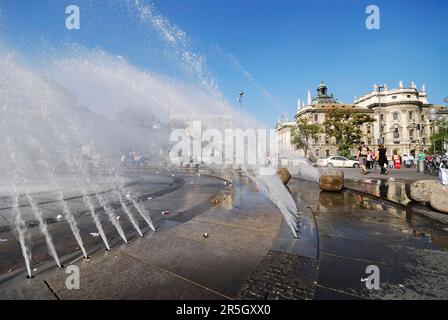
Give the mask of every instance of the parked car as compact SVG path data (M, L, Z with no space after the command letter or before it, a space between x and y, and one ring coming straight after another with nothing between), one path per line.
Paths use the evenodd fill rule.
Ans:
M318 166L327 167L336 167L355 168L359 168L360 166L359 162L354 160L350 160L344 157L338 156L329 156L329 157L322 159L318 159L317 164Z

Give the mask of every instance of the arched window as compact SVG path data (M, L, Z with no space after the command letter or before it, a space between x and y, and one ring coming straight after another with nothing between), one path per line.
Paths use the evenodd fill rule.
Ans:
M399 139L400 137L399 130L398 129L394 129L393 134L393 135L395 139Z
M394 121L398 121L399 116L397 112L396 112L394 113L393 114L393 119Z

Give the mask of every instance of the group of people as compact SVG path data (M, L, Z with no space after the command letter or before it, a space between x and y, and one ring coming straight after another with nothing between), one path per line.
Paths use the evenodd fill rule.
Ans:
M364 142L360 142L357 154L357 158L360 164L361 172L364 175L368 173L368 169L374 169L376 166L376 162L380 166L381 174L387 175L388 173L389 162L386 155L387 151L384 144L380 144L377 153L376 153L368 147L366 146ZM399 162L409 168L417 165L416 159L419 161L424 161L427 163L429 163L436 159L435 163L439 163L442 161L440 156L430 156L426 154L423 150L420 150L415 159L414 155L404 155L403 157L399 156Z
M357 158L360 164L361 172L364 176L368 173L368 169L375 168L377 162L380 167L382 174L386 175L389 173L388 168L388 160L386 154L387 150L383 144L380 144L377 154L376 152L367 147L362 140L358 149Z

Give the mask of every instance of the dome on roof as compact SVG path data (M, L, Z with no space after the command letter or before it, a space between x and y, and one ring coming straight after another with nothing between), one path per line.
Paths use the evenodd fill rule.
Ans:
M340 102L336 99L334 98L333 94L329 95L327 93L328 90L326 84L322 81L321 81L317 89L317 96L315 96L312 100L312 105L321 104L339 104Z

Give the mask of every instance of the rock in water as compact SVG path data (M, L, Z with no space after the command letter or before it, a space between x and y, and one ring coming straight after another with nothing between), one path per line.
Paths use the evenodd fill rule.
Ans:
M279 176L282 181L284 185L287 185L291 178L291 174L289 173L288 169L284 168L279 168L276 174Z
M319 185L322 190L332 192L338 192L343 190L344 186L344 174L342 170L327 170L327 172L322 175L319 180Z
M434 185L429 195L429 199L430 205L432 208L438 211L443 213L448 214L448 186L444 185L437 181L437 184Z
M435 187L441 184L435 180L420 180L406 184L405 190L408 198L414 201L422 203L430 203L430 195Z

